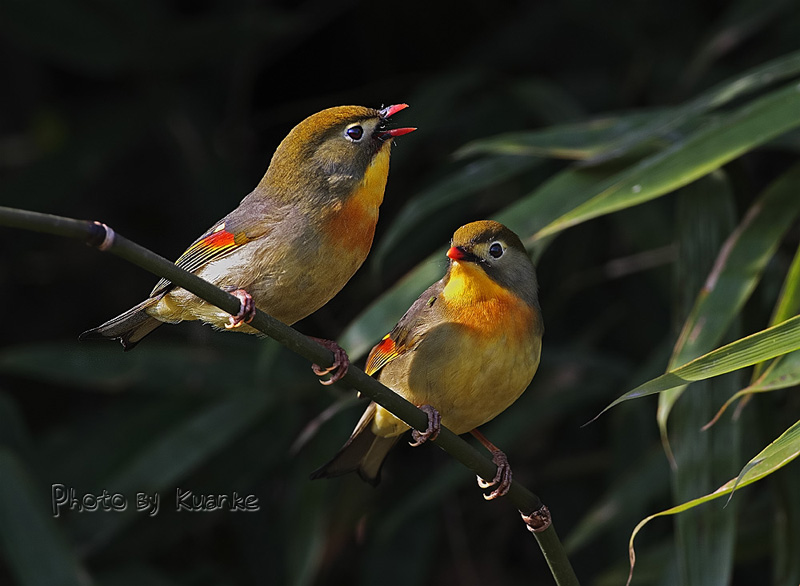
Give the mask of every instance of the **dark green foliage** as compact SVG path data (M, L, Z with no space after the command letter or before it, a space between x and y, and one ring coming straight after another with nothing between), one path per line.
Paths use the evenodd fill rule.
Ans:
M785 317L798 314L796 272L790 272L799 237L796 206L774 200L781 226L748 235L764 251L703 307L697 297L725 240L774 180L794 182L800 142L800 12L793 1L558 3L471 4L328 2L293 3L13 0L0 4L0 205L99 220L170 259L240 200L261 178L274 148L295 122L324 107L348 103L372 106L408 102L397 122L420 130L397 141L373 253L361 271L333 301L297 326L305 334L340 339L357 361L396 322L417 294L444 273L446 241L462 223L492 216L516 230L537 261L546 330L541 368L525 396L483 430L509 457L516 476L548 505L582 584L624 584L629 536L640 519L718 488L800 418L800 400L792 387L754 396L734 423L732 405L716 428L698 431L728 397L749 384L747 370L691 385L657 423L654 397L625 402L581 427L618 396L686 361L669 362L686 317L712 316L719 332L682 356L687 360L768 326L781 298ZM161 328L133 352L123 354L120 346L79 344L76 335L142 300L156 280L136 267L67 240L0 228L0 302L6 313L0 341L0 584L200 585L279 584L546 584L552 581L540 552L508 502L484 503L471 475L432 446L396 449L376 490L354 478L310 482L307 476L346 440L360 412L347 389L320 387L306 362L268 340L221 333L193 324ZM634 584L797 584L800 579L800 469L795 461L754 485L695 509L674 526L672 516L652 522L638 536ZM125 494L127 512L66 512L54 519L49 503L52 483L85 492ZM176 489L202 494L255 495L259 512L175 512ZM134 510L136 492L161 494L161 512L154 517ZM780 364L781 381L797 381L797 352ZM680 473L672 472L661 442L659 421L675 453ZM339 400L344 407L328 418L319 415ZM699 477L679 466L690 457Z

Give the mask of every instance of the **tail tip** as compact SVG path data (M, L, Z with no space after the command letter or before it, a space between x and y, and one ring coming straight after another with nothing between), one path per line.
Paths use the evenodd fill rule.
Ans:
M110 337L102 333L99 328L94 328L83 332L77 337L80 342L87 341L118 340L122 345L124 351L128 351L134 348L138 343L129 340L123 337Z

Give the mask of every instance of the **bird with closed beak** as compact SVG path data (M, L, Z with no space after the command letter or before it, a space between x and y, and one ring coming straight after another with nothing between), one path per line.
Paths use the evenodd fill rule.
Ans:
M370 351L365 372L428 413L429 425L425 432L411 431L415 446L435 438L442 424L457 434L471 432L491 453L497 468L496 476L491 481L477 480L482 489L494 489L485 498L492 499L505 494L511 485L511 471L506 455L476 429L491 420L512 404L530 384L539 364L543 328L534 267L517 235L501 224L493 221L477 221L456 230L447 254L450 260L445 276L426 290L412 305L394 328ZM377 484L383 462L392 447L409 426L373 401L367 408L347 443L330 461L312 474L312 478L333 477L355 471L367 482Z
M163 324L198 319L217 328L258 334L250 325L257 307L289 326L320 308L340 291L365 260L370 250L387 180L392 140L416 129L412 128L387 128L387 119L408 106L400 103L379 110L358 106L333 107L311 115L292 129L275 151L268 169L256 188L241 201L240 205L194 241L176 261L176 265L238 296L242 306L236 315L229 314L162 278L146 300L119 316L81 335L81 339L119 339L125 350L130 350L144 337ZM313 366L317 375L331 374L326 384L342 378L350 364L346 354L334 341L316 339L334 352L335 362L329 369Z

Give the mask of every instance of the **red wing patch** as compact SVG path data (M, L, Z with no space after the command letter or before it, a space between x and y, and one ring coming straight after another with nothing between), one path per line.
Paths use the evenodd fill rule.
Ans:
M226 224L222 223L214 228L208 233L194 242L178 259L175 264L179 267L189 272L195 272L209 262L223 257L249 240L244 232L234 234L223 229ZM162 290L171 283L163 278L158 283L151 294L152 295Z
M225 230L223 224L213 231L200 238L187 249L176 262L176 265L190 272L194 272L209 262L225 255L233 249L248 241L248 239L244 233L234 234Z
M397 346L388 333L371 351L368 357L365 369L366 374L371 376L403 352L403 348Z
M233 245L235 242L235 236L231 233L228 232L223 229L212 233L198 241L193 247L206 247L214 249Z

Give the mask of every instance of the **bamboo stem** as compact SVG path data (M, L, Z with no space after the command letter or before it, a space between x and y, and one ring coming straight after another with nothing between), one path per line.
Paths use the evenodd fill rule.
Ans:
M178 267L172 262L114 232L104 224L0 206L0 225L74 238L118 256L156 275L167 279L228 313L236 314L240 307L239 299L201 278ZM364 394L416 429L425 431L428 421L427 415L411 403L352 364L341 381ZM310 361L324 367L333 364L333 353L311 339L258 309L250 325ZM493 478L497 467L486 455L443 426L434 443L482 478ZM549 522L548 513L548 523L541 531L533 533L543 553L558 586L575 586L579 583L553 526ZM513 481L507 497L522 514L529 515L546 510L538 497L519 483Z

